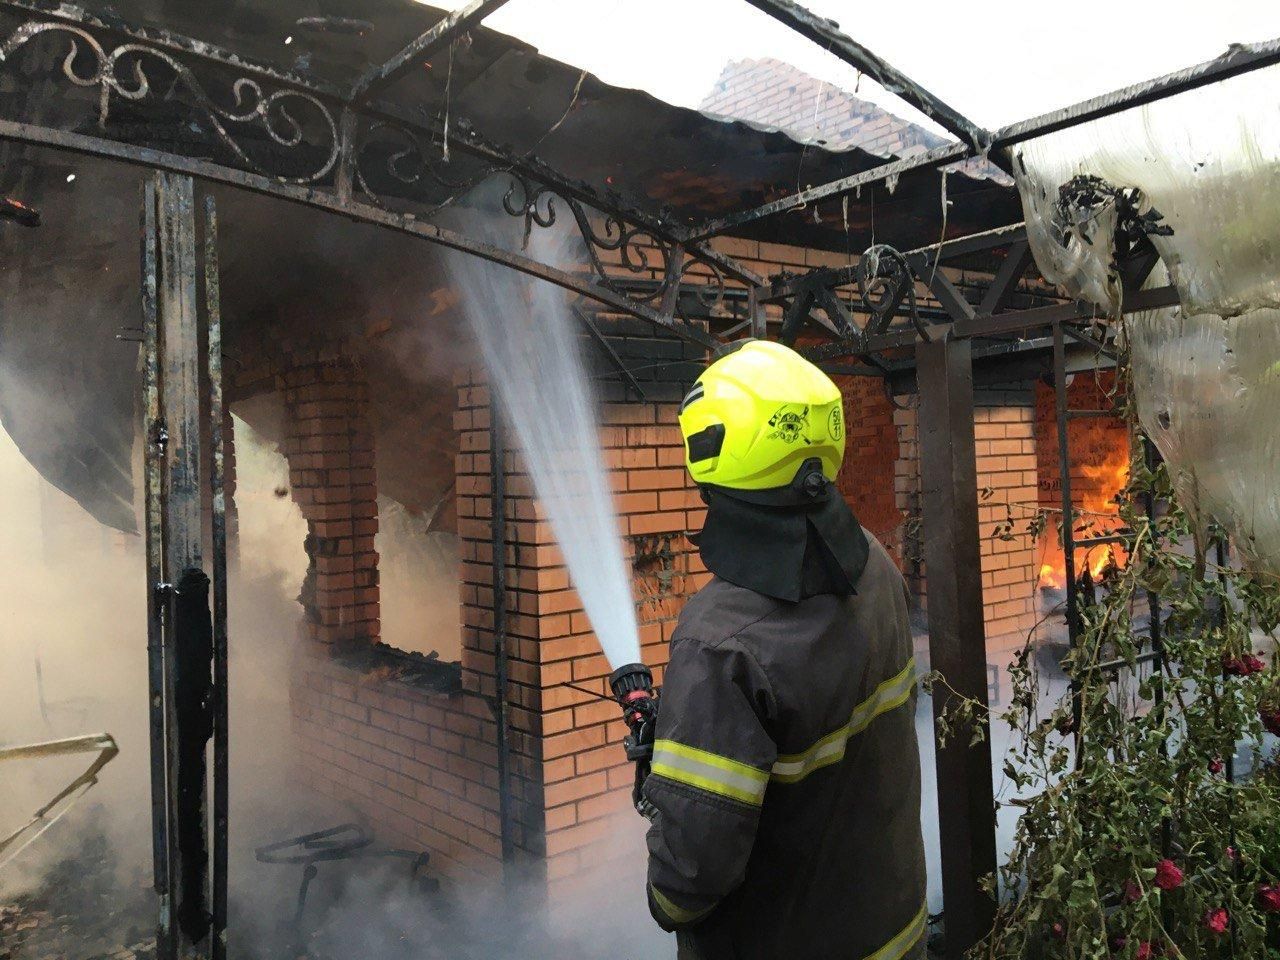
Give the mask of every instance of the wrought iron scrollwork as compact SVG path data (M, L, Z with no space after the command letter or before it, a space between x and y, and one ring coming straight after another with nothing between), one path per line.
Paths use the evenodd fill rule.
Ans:
M268 92L256 78L241 76L230 83L231 107L218 105L187 66L164 50L136 42L123 43L109 50L85 28L62 23L31 21L20 26L0 44L0 62L7 62L33 39L56 35L68 40L68 51L61 65L63 75L75 86L99 89L98 122L106 127L114 98L136 102L153 96L174 99L182 90L202 115L214 137L241 163L255 172L268 174L285 183L308 184L325 178L333 169L340 152L340 139L332 110L319 99L305 91L284 87ZM287 174L269 170L251 156L231 129L247 130L255 127L275 145L289 151L317 147L321 158L299 172ZM304 120L317 121L322 135L320 144L306 144ZM149 70L160 65L173 72L172 80L160 87Z
M711 310L723 302L726 283L721 266L696 252L685 253L644 226L631 225L615 214L597 212L578 201L542 184L532 184L523 177L512 175L510 185L502 200L503 209L510 216L523 218L526 244L534 227L549 228L557 223L559 203L570 211L596 277L605 287L643 303L663 302L691 265L699 266L710 278L710 282L692 287L704 308ZM657 272L659 283L641 291L623 281L627 272L638 279L647 278L651 272Z
M442 147L403 125L379 120L371 124L357 135L352 150L354 180L366 197L379 206L386 206L386 198L371 182L370 163L380 161L375 169L388 178L388 182L411 192L433 186L450 191L455 195L470 189L492 172L492 167L484 167L478 176L451 176L443 170L447 163Z
M924 325L919 315L915 292L915 277L905 257L895 248L886 244L878 244L867 249L859 260L855 279L860 298L870 317L865 329L866 335L876 335L886 330L905 298L908 302L908 313L917 330L924 332Z

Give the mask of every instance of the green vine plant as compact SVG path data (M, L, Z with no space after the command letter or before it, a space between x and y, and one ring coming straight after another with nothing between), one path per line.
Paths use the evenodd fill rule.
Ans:
M1120 522L1130 533L1127 564L1107 566L1091 601L1079 604L1079 640L1061 664L1069 685L1062 695L1047 694L1030 637L1009 668L1012 691L1007 707L986 717L1012 731L1002 773L1013 793L1002 801L1020 810L1010 857L986 887L1000 899L995 926L969 956L989 960L1044 958L1151 960L1155 958L1280 958L1280 771L1264 731L1280 736L1280 667L1265 660L1280 616L1280 591L1274 578L1224 561L1226 535L1212 524L1200 532L1190 512L1177 502L1166 465L1149 466L1131 404L1124 404L1131 440L1129 482L1117 498ZM940 721L940 736L982 737L981 706L949 689L952 707ZM1151 644L1151 595L1158 597L1160 640ZM1073 530L1089 522L1073 515ZM1148 500L1161 506L1148 517Z

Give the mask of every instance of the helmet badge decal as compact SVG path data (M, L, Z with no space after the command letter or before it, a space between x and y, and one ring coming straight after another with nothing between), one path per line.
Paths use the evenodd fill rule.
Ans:
M832 439L838 441L842 438L843 430L843 413L840 405L838 404L831 409L828 421L828 431Z
M787 444L791 444L803 438L806 444L811 442L804 434L804 428L809 412L809 406L803 405L798 412L785 406L778 409L770 418L768 422L769 426L774 428L773 432L767 435L769 439L777 439Z

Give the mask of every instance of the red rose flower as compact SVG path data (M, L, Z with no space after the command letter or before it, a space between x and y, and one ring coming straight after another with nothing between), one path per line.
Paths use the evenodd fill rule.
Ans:
M1210 773L1216 775L1222 773L1225 768L1225 763L1221 757L1214 757L1207 766Z
M1273 708L1261 708L1259 715L1266 730L1276 736L1280 736L1280 708L1271 707Z
M1184 882L1184 872L1171 860L1166 858L1159 861L1156 867L1156 872L1154 880L1154 884L1161 889L1167 891L1179 888Z
M1242 659L1248 673L1259 673L1266 671L1266 662L1254 654L1247 654Z
M1243 658L1235 657L1227 657L1224 655L1222 659L1222 669L1226 675L1239 677L1248 675L1250 671Z
M1280 886L1274 885L1263 885L1258 888L1258 898L1262 911L1268 913L1280 913Z
M1136 954L1136 960L1151 960L1156 955L1154 945L1149 941L1142 941L1139 945Z
M1143 895L1143 891L1136 881L1130 879L1125 882L1124 897L1125 903L1133 903L1139 900Z
M1216 935L1221 935L1227 932L1229 921L1229 912L1224 908L1220 907L1208 910L1202 919L1202 925Z

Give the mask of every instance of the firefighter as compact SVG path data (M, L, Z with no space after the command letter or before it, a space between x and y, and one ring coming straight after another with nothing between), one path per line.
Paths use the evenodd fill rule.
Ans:
M895 960L924 956L926 881L920 822L920 766L913 718L917 687L905 582L882 546L861 527L833 484L844 455L846 430L841 394L824 372L777 342L749 341L706 368L678 412L690 472L709 508L697 545L713 580L685 606L673 638L658 713L652 764L639 807L652 820L647 839L649 909L662 928L676 932L680 959Z

